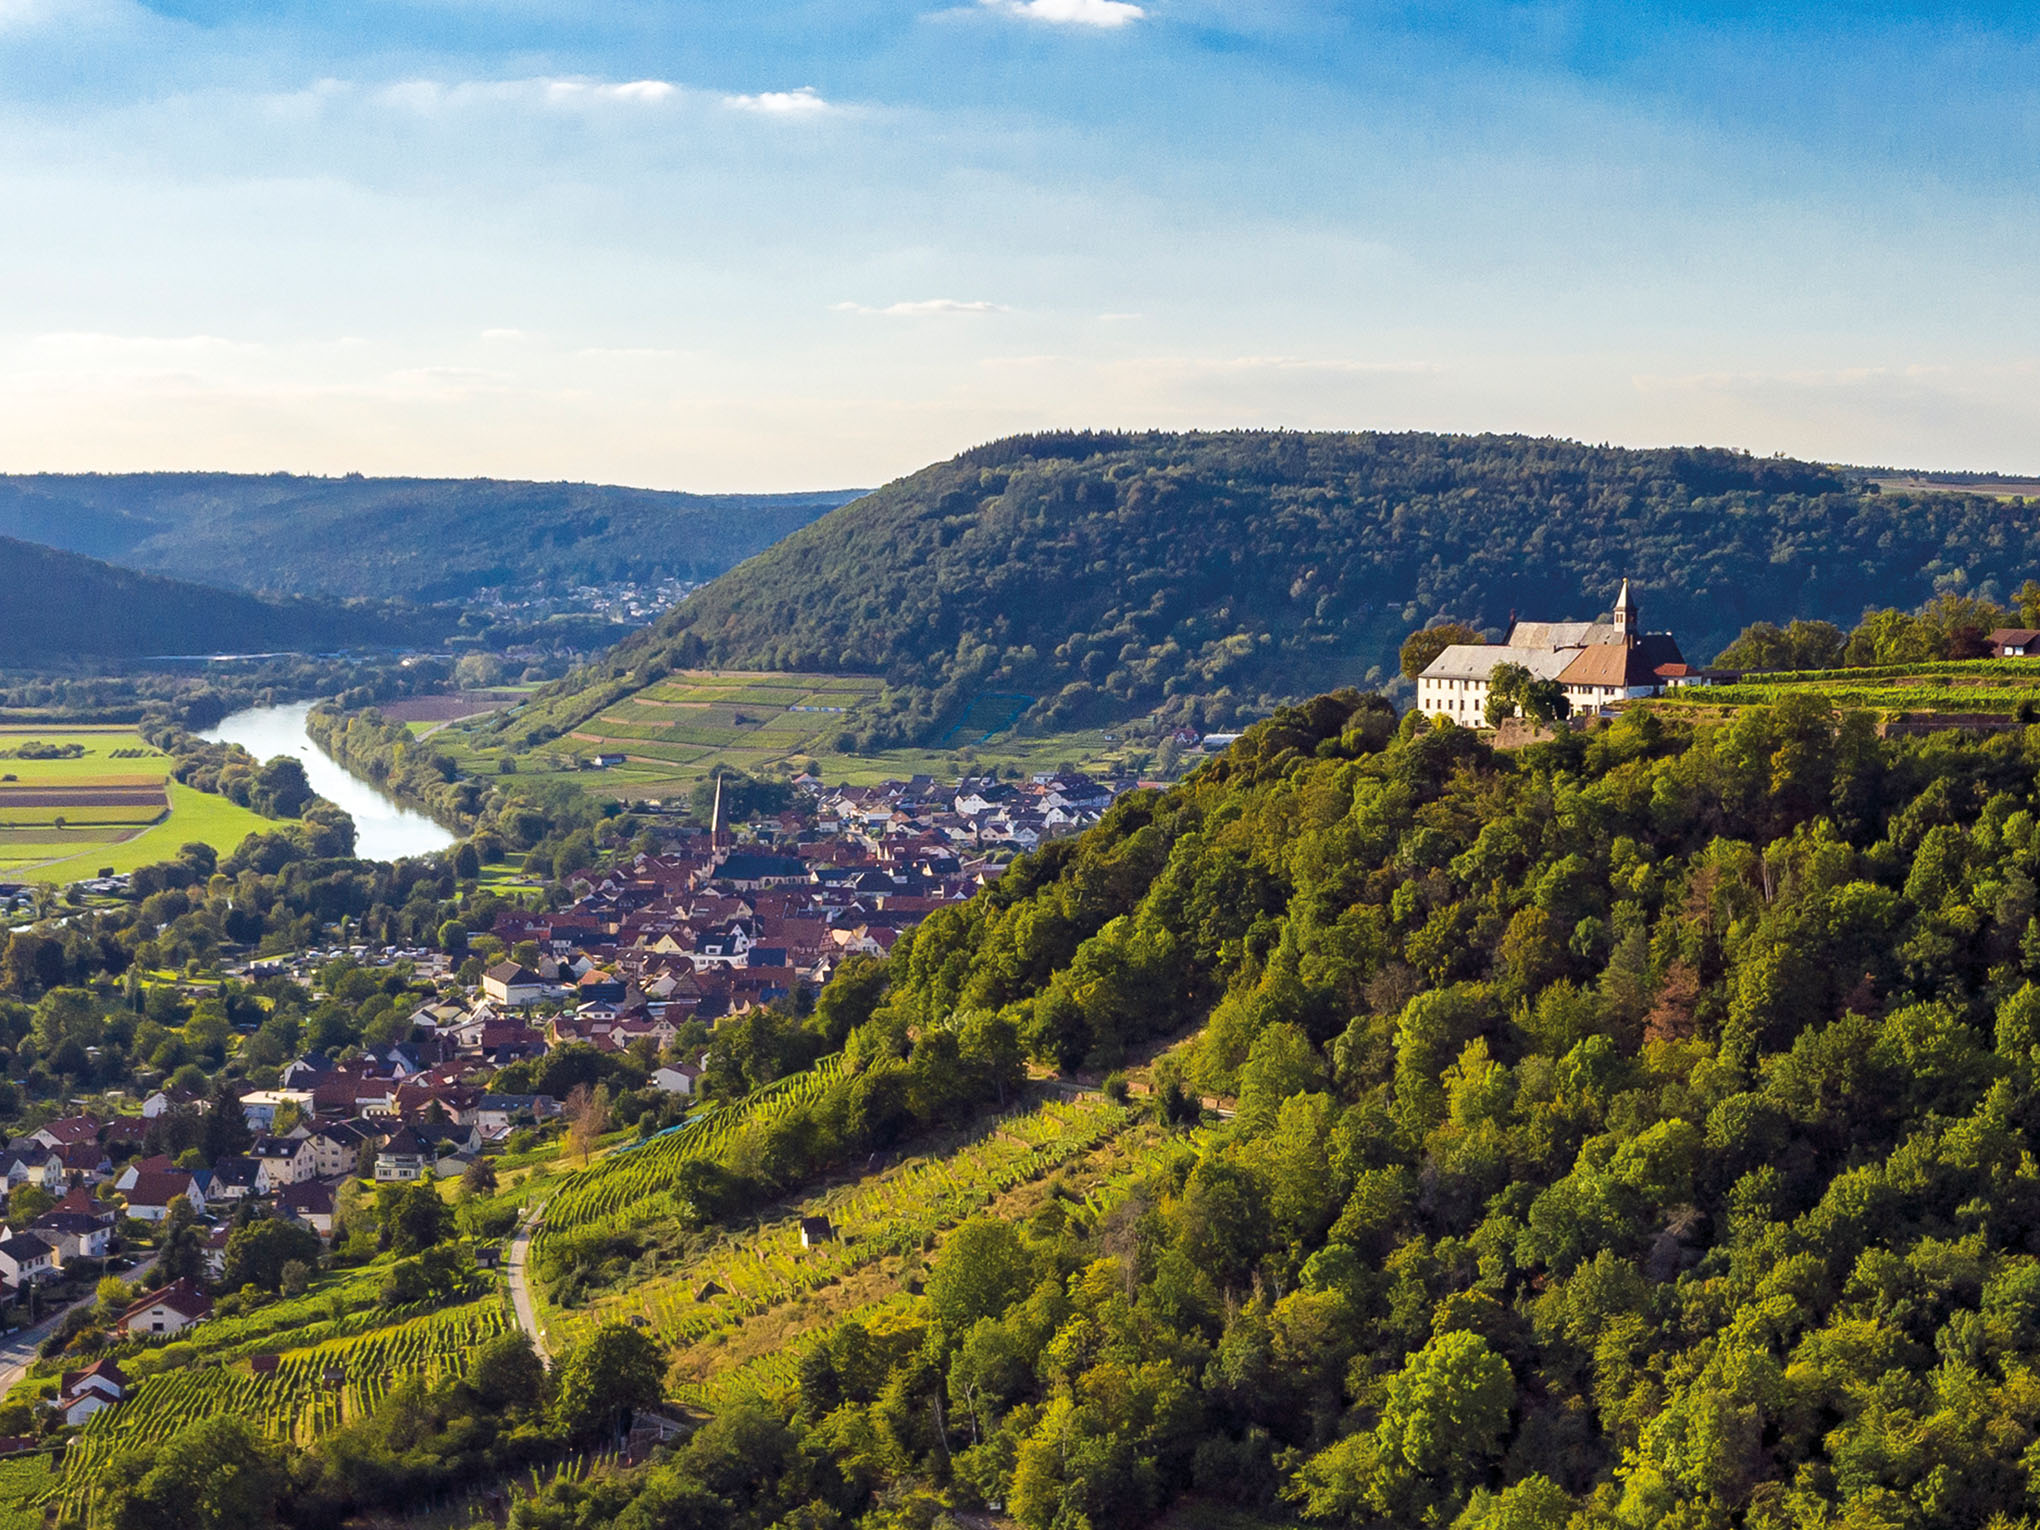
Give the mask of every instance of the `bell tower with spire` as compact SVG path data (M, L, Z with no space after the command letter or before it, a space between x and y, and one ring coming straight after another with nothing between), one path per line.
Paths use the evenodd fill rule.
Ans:
M1639 637L1638 613L1636 604L1631 592L1629 580L1624 577L1612 613L1612 624L1617 630L1624 645L1634 647Z

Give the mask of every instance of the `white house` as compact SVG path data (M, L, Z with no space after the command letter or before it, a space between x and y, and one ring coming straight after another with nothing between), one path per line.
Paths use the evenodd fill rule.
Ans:
M52 1279L57 1274L55 1252L51 1244L32 1233L17 1233L0 1240L0 1277L15 1287Z
M138 1336L174 1335L210 1316L213 1304L204 1291L187 1279L180 1279L138 1299L124 1312L119 1325L124 1332Z
M435 1156L408 1126L401 1128L389 1138L377 1155L374 1178L379 1182L407 1182L430 1177Z
M180 1197L185 1198L195 1213L203 1214L206 1202L204 1190L191 1174L177 1170L142 1172L122 1191L128 1217L145 1222L159 1222L168 1218L171 1202Z
M268 1132L273 1129L279 1108L287 1104L295 1106L302 1115L310 1116L314 1109L314 1096L312 1090L296 1089L252 1091L240 1096L240 1101L248 1127L257 1132Z
M256 1141L249 1154L257 1163L256 1194L272 1195L282 1188L315 1178L317 1170L317 1153L309 1137L264 1137Z
M704 1070L688 1063L672 1067L660 1067L651 1074L650 1081L654 1087L666 1092L683 1096L694 1095L696 1085Z
M85 1370L62 1373L57 1404L66 1424L79 1425L97 1412L117 1405L124 1399L129 1380L112 1359L101 1359Z
M30 1232L53 1247L58 1267L78 1258L101 1259L108 1253L112 1239L112 1229L97 1217L75 1212L54 1210L38 1218L31 1224Z
M544 998L546 986L541 976L518 963L506 961L489 968L483 973L481 985L486 996L499 1006L516 1007L538 1003Z
M1640 630L1638 609L1625 578L1609 620L1601 622L1516 622L1504 645L1459 644L1446 647L1417 678L1417 710L1427 716L1442 717L1466 727L1484 728L1493 671L1503 664L1520 666L1536 680L1558 682L1575 713L1590 713L1611 702L1660 694L1668 682L1667 670L1687 671L1673 635Z

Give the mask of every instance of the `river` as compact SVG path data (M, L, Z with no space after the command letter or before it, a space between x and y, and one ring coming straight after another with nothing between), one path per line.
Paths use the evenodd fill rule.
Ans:
M345 768L312 741L305 729L311 702L246 709L229 715L215 728L200 734L204 738L240 744L261 762L286 754L301 760L313 790L345 810L352 817L357 831L356 854L365 859L392 860L445 850L455 843L455 836L432 819L402 806Z

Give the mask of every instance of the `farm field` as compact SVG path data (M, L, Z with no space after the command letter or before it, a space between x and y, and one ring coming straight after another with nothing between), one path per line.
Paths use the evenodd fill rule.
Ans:
M663 799L682 796L719 768L769 775L788 772L798 760L830 782L866 785L923 773L946 779L973 770L1047 771L1064 764L1107 771L1123 763L1129 751L1100 729L1022 737L1009 730L1035 698L1003 692L974 697L938 745L862 753L837 751L836 736L857 723L856 710L877 698L883 686L876 677L794 672L683 671L610 703L556 740L515 754L519 776L568 780L599 797ZM436 743L481 775L494 773L497 757L494 738L455 722L435 733ZM624 763L597 772L579 770L573 761L604 753L623 754ZM550 721L540 710L529 721Z
M0 758L0 878L60 882L89 877L102 868L124 871L173 856L182 844L203 841L226 853L249 834L273 828L271 822L222 798L201 793L168 779L168 759L133 731L122 727L53 729L19 725L0 728L0 751L13 751L29 743L76 747L83 752L73 759Z

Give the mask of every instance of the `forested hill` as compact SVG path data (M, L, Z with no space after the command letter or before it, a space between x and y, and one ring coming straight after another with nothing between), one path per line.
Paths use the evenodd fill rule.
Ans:
M630 579L710 579L853 496L848 492L770 495L696 495L568 483L173 473L0 477L0 533L151 571L265 592L438 601L505 584L541 590Z
M0 536L0 660L15 661L94 657L129 657L397 645L437 640L444 624L423 615L415 618L374 605L348 606L330 600L268 599L138 572L51 548Z
M824 518L688 599L589 678L599 683L655 658L670 664L876 672L916 691L920 727L939 732L971 694L987 690L1039 697L1037 717L1053 722L1140 715L1170 697L1291 698L1394 670L1396 646L1410 629L1441 613L1498 631L1511 614L1590 618L1606 608L1623 576L1635 579L1649 624L1676 630L1690 658L1708 659L1751 620L1823 617L1851 627L1867 605L1917 605L1945 574L2011 591L2040 560L2040 522L1980 494L1879 495L1852 477L1814 465L1713 450L1629 451L1515 436L1220 433L1028 436L993 443L894 483ZM1231 720L1220 705L1195 720Z
M784 1410L735 1404L647 1480L597 1496L560 1491L556 1527L687 1522L740 1528L811 1521L810 1496L847 1519L889 1505L1001 1505L1028 1530L1142 1525L1184 1493L1332 1525L1538 1530L1862 1524L1936 1530L2031 1522L2040 1408L2040 733L1892 740L1803 699L1697 733L1647 713L1510 755L1348 693L1280 713L1177 790L1126 797L1094 832L1035 853L984 894L905 933L883 967L839 976L808 1023L846 1026L854 1085L774 1117L738 1157L769 1169L831 1142L851 1162L894 1142L903 1122L954 1097L1003 1024L1039 1059L1107 1068L1138 1046L1187 1030L1195 1041L1157 1067L1155 1108L1180 1120L1184 1094L1237 1095L1237 1115L1189 1138L1119 1205L1056 1201L1025 1225L972 1223L935 1257L925 1300L891 1325L823 1335Z

